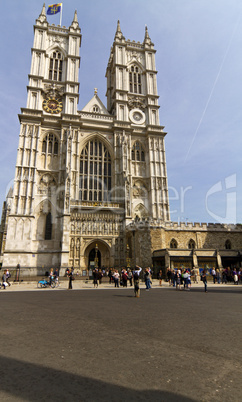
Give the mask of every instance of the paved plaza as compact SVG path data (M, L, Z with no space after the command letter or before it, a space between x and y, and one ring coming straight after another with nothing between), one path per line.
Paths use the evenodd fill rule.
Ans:
M208 293L204 292L201 283L192 287L191 291L177 291L165 284L159 289L158 282L154 281L152 290L146 292L142 284L141 298L135 298L131 287L115 289L112 285L106 284L97 289L92 288L93 284L74 280L73 290L67 290L67 282L62 282L61 288L38 290L35 282L14 284L8 289L0 291L1 305L1 316L0 401L188 401L241 401L242 350L241 345L242 321L242 286L216 285L209 284Z

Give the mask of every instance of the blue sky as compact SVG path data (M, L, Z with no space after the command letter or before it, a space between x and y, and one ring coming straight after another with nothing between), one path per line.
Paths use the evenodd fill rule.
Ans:
M242 2L238 0L121 0L91 0L87 2L74 0L63 1L62 25L70 26L76 9L82 33L79 110L92 98L96 86L100 98L106 106L106 84L105 71L119 18L124 37L128 39L143 42L146 24L157 51L156 58L156 67L158 71L158 87L160 110L160 123L164 126L167 133L165 140L171 216L172 221L242 223L242 46ZM31 50L33 43L33 26L42 9L43 1L35 0L13 0L9 2L0 0L1 9L0 22L0 50L1 54L0 75L0 142L1 146L0 161L0 208L14 177L20 125L17 117L21 107L26 107L28 78L30 70ZM49 24L59 24L59 15L48 17Z

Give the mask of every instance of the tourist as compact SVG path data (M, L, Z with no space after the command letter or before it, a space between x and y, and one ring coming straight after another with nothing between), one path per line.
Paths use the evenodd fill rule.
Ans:
M204 284L204 291L207 292L207 273L205 268L202 273L201 278Z
M193 280L195 284L196 282L198 285L199 270L198 268L194 267L192 272L193 276Z
M136 265L135 270L133 272L134 283L134 287L135 297L140 297L140 291L139 282L140 274L142 270L142 268Z
M122 272L122 283L123 287L127 287L128 275L126 269L123 269Z
M159 286L162 286L162 279L163 273L161 269L160 270L158 274Z
M103 284L102 283L103 274L101 269L99 269L98 272L98 277L99 285Z
M116 269L113 274L114 284L115 282L115 287L119 287L119 281L120 275L117 269Z
M219 285L221 282L221 273L219 269L217 267L216 272L216 280Z
M132 283L133 275L130 269L129 268L127 272L128 274L128 279L130 283L130 286L132 286Z
M8 269L6 271L6 281L9 287L10 285L11 287L10 280L9 282L11 275Z
M213 282L215 285L216 281L216 272L214 267L213 266L211 273L211 274L213 278Z
M151 273L150 268L146 268L145 271L144 276L145 280L146 290L149 290L151 287Z
M97 288L98 286L98 269L96 269L98 268L94 269L92 273L93 275L93 280L94 288Z
M236 269L234 269L233 274L233 276L234 284L238 285L239 281L238 283L238 274Z
M51 287L54 277L54 271L52 267L49 274L49 286Z
M178 287L180 291L181 281L181 270L177 270L174 274L174 281L176 289L177 291Z
M167 269L167 274L166 272L167 277L167 281L168 281L170 287L172 284L172 272L169 266Z
M7 286L8 286L6 274L7 271L5 269L4 272L2 276L2 285L5 290Z
M68 289L72 289L72 282L75 278L74 277L74 269L72 266L71 270L70 270L68 275L69 279L69 284Z

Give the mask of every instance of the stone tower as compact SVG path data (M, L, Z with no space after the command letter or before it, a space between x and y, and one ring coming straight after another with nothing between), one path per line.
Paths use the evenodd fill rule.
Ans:
M107 107L102 103L95 88L94 95L82 110L78 112L79 86L78 74L80 62L79 51L81 43L81 33L76 12L69 28L48 24L44 7L34 27L34 38L31 67L27 92L27 107L21 109L19 143L14 186L11 205L8 209L7 232L2 266L12 268L19 264L26 274L42 274L51 267L61 268L63 273L67 267L72 266L85 276L93 266L106 268L126 265L129 257L135 264L135 257L130 243L131 254L127 255L127 227L135 221L152 221L153 227L170 220L164 140L165 133L160 125L155 62L155 51L146 27L143 43L126 41L118 24L107 68Z
M116 146L122 152L117 152L116 185L121 191L125 190L126 205L125 210L126 224L136 217L141 218L150 218L157 221L170 221L164 140L165 134L159 120L159 109L157 87L157 73L155 65L155 54L154 45L149 36L147 26L145 30L145 37L143 43L126 40L122 34L119 21L109 60L106 74L107 80L107 109L115 118L114 130L116 137Z
M47 22L45 5L34 26L34 36L31 65L27 90L27 103L26 108L22 108L19 116L20 124L19 146L18 147L15 178L11 209L8 220L7 238L3 262L4 266L14 267L19 263L23 269L27 268L35 272L49 266L61 266L64 254L68 252L63 241L65 237L66 218L69 212L70 182L70 166L69 153L71 132L69 120L64 116L77 116L77 107L79 96L79 84L78 77L80 60L79 51L81 40L81 35L76 12L72 23L69 28L51 25Z

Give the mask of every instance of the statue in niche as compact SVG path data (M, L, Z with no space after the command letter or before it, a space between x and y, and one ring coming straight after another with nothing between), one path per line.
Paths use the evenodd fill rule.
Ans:
M140 220L149 216L148 212L144 205L140 203L141 204L138 204L134 210L134 214L135 220L136 222Z
M147 198L147 190L143 183L140 181L138 181L134 183L133 190L133 198Z

